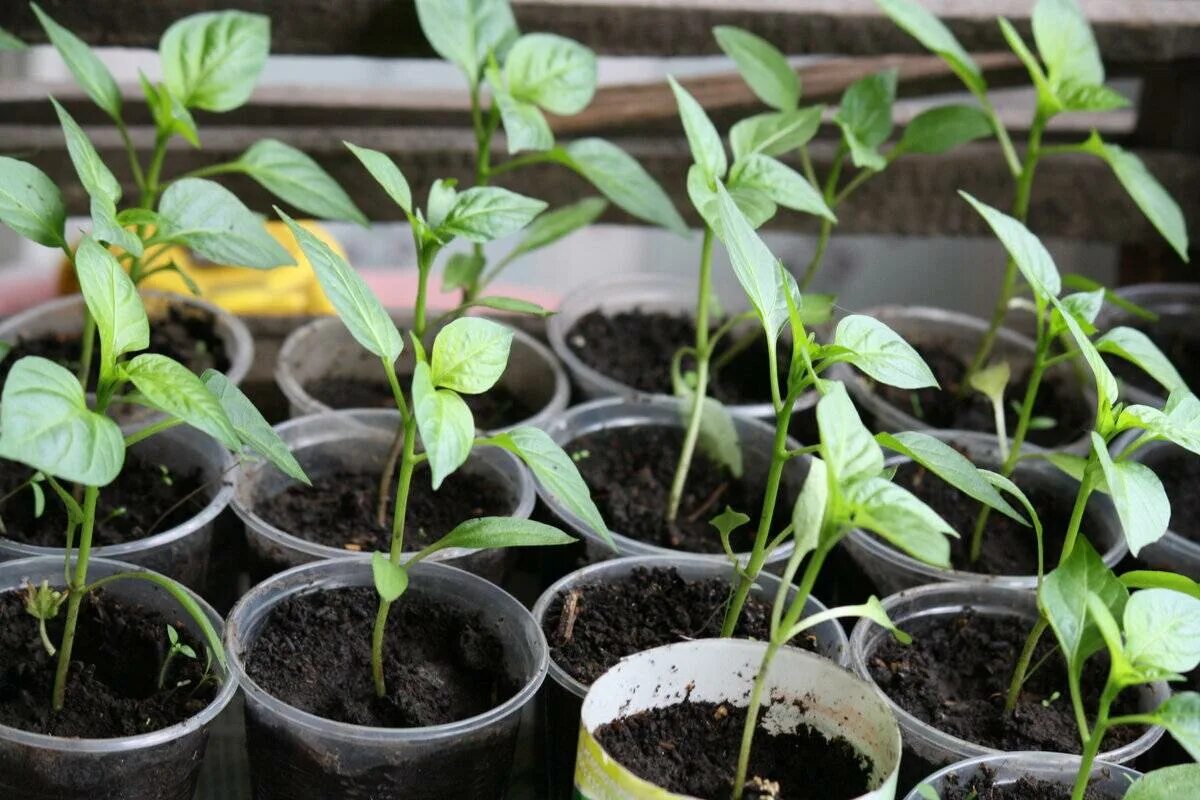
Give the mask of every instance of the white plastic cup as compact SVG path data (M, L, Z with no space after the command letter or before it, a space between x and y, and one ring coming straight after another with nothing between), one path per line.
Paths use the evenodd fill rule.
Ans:
M939 770L923 782L939 793L951 786L950 779L956 779L958 786L968 786L971 779L988 770L998 786L1011 785L1025 776L1058 785L1069 792L1073 786L1081 764L1081 757L1062 754L1031 752L1012 752L996 755L982 756L958 762ZM1109 800L1119 800L1124 797L1131 783L1140 777L1141 773L1126 766L1098 761L1092 765L1090 788ZM915 789L907 795L906 800L925 800Z

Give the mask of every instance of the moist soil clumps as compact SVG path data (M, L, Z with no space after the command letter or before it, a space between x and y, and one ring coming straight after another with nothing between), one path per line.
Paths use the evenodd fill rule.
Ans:
M644 711L601 726L594 734L609 755L635 774L671 792L713 800L725 800L730 797L747 709L726 703L693 702L687 699L676 705ZM756 732L749 766L746 799L756 800L848 800L868 792L874 765L842 737L832 739L804 724L791 733L769 733L761 724ZM763 792L761 788L777 784L778 793Z

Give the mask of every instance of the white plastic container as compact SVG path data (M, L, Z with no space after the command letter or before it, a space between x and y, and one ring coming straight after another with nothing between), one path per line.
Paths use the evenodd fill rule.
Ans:
M993 774L997 785L1002 786L1014 783L1023 777L1031 777L1041 781L1060 785L1068 792L1072 789L1080 766L1080 757L1061 754L1030 752L1016 752L974 758L955 763L931 775L925 782L939 794L950 785L950 779L957 779L957 786L967 786L969 781L986 769ZM1090 788L1101 793L1105 800L1119 800L1124 797L1131 783L1141 776L1140 772L1118 764L1095 762L1092 767ZM915 789L904 800L925 800Z

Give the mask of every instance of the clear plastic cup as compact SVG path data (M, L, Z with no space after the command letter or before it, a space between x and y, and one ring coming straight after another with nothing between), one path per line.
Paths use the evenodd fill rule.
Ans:
M204 589L214 536L219 526L230 524L230 520L221 516L233 494L232 482L233 458L223 446L206 434L187 426L179 426L159 433L133 446L129 458L148 464L161 464L177 475L198 470L203 487L201 496L208 500L204 507L186 522L139 540L94 547L91 552L94 557L123 561L170 576L198 592ZM64 557L65 548L31 545L7 538L0 538L0 561L41 556Z
M222 682L215 698L197 715L169 727L134 736L105 739L64 738L32 733L0 724L0 798L54 798L58 800L189 800L194 797L207 743L209 726L235 695L238 683L213 660ZM127 603L158 610L170 616L199 638L203 634L169 594L153 584L138 580L122 580L106 585L104 592ZM62 586L64 564L63 557L39 557L0 563L0 591L18 590L24 581ZM93 580L141 567L107 559L91 558L88 579ZM222 618L194 593L192 598L219 631Z
M1118 296L1157 314L1160 319L1151 326L1160 330L1172 330L1185 331L1194 330L1195 321L1200 313L1200 285L1186 283L1129 284L1114 291ZM1127 325L1142 327L1148 324L1116 305L1107 302L1103 307L1096 323L1100 330L1105 331L1113 327ZM1129 402L1161 407L1166 398L1166 391L1160 387L1154 392L1125 383L1122 387L1122 394ZM1200 391L1200 386L1193 386L1193 391Z
M1012 752L996 755L982 756L955 763L933 774L923 782L939 793L951 786L950 779L955 778L957 786L966 786L971 779L986 771L992 774L997 785L1003 786L1014 783L1024 776L1062 786L1067 792L1073 787L1081 762L1080 756L1034 752ZM1124 797L1131 783L1141 776L1140 772L1118 764L1096 762L1091 769L1091 788L1108 800L1119 800ZM923 800L922 796L914 789L904 800Z
M356 342L337 317L321 317L293 331L284 341L276 363L275 380L289 401L290 416L295 417L333 410L310 394L305 386L318 379L329 378L382 381L383 375L379 359ZM508 365L499 383L514 394L525 398L531 408L540 409L535 415L506 427L488 431L494 433L520 426L544 427L548 421L568 406L569 384L564 370L547 347L520 329L512 328L514 334ZM398 363L400 372L412 369L412 351L406 349Z
M551 656L549 667L550 680L543 691L544 754L550 797L559 800L569 799L572 789L572 769L581 703L589 688L556 663ZM636 569L675 568L684 579L691 581L717 578L732 582L732 571L729 564L722 565L712 560L691 555L674 554L651 556L632 556L596 563L573 572L550 586L537 600L532 613L540 629L544 629L545 617L551 604L557 596L574 588L624 579ZM816 652L844 667L848 667L848 642L845 632L837 621L831 620L813 628L811 632L816 638ZM767 572L762 572L751 593L768 603L773 603L781 579ZM805 604L805 616L824 611L826 606L811 595ZM789 591L789 602L795 599L796 589L793 585Z
M658 647L626 658L593 683L583 703L575 778L577 796L591 800L632 800L645 797L685 800L684 796L666 792L630 772L604 751L594 734L599 726L641 711L677 704L685 695L694 701L746 705L767 645L761 642L727 639L704 639ZM871 789L854 800L894 800L901 752L900 731L892 714L873 687L824 657L786 646L778 652L767 675L764 697L773 700L763 719L785 731L806 723L826 735L842 737L872 761Z
M565 448L573 441L584 435L615 428L646 426L684 427L683 415L684 405L680 399L658 395L641 395L633 397L600 399L572 407L551 422L545 430L556 443ZM586 541L588 560L596 561L621 555L666 555L684 552L644 542L615 531L611 532L619 552L615 553L585 522L566 508L538 483L537 492L542 501L558 519ZM745 480L763 482L769 468L775 433L773 427L749 417L735 414L733 418L743 455ZM780 496L776 508L776 520L782 520L790 511L807 475L808 458L793 458L784 467ZM769 566L781 566L791 554L791 545L787 544L770 553L765 563ZM729 563L724 553L691 555L723 564ZM787 447L794 450L800 445L789 437ZM675 461L679 454L670 452L662 457ZM738 556L745 562L749 554L743 553Z
M255 800L329 800L335 798L463 797L484 798L502 797L510 771L523 708L534 698L546 674L548 658L545 638L530 614L517 600L487 580L444 564L423 562L412 569L409 592L417 591L475 614L498 635L504 646L505 668L521 684L517 694L483 714L449 724L407 729L373 728L329 720L298 709L267 693L246 673L245 656L265 626L274 607L293 596L344 587L373 586L370 563L361 559L341 559L305 564L269 578L246 594L232 611L226 629L226 643L232 669L243 687L252 784Z
M907 590L886 598L882 604L899 629L912 631L918 623L923 626L938 620L950 620L968 609L977 615L1014 618L1027 622L1031 630L1038 616L1036 595L1028 590L993 584L940 583ZM1003 755L1001 751L950 735L910 714L880 690L898 721L903 735L905 751L901 790L908 791L918 782L936 770L953 763L976 757ZM890 633L863 619L854 628L850 637L851 669L865 680L873 682L868 668L876 652ZM1117 764L1130 762L1147 752L1164 735L1161 727L1153 726L1132 742L1099 755L1101 760ZM1137 694L1140 709L1147 712L1156 709L1171 693L1165 681L1131 689Z
M299 417L274 427L316 486L324 477L343 469L381 473L401 420L398 410L349 410ZM236 470L232 506L245 525L249 548L265 575L315 560L356 556L350 551L313 542L278 527L258 512L262 501L285 490L296 482L265 461L245 462ZM515 456L497 447L476 448L461 469L468 473L484 474L505 489L509 517L528 518L537 500L532 478ZM434 560L447 561L499 582L506 570L509 554L506 549L480 550L450 547L433 555ZM356 557L369 558L371 553L363 552Z
M1194 580L1200 580L1200 542L1196 542L1169 529L1166 534L1156 542L1143 548L1138 555L1138 560L1151 568L1182 574ZM1175 453L1182 453L1191 458L1197 457L1171 443L1165 442L1153 442L1142 447L1133 454L1132 459L1145 465L1157 472L1163 459ZM1130 439L1125 439L1112 449L1116 450Z

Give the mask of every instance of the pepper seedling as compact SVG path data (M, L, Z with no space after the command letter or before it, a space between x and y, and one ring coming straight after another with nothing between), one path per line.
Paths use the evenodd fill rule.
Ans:
M325 294L356 342L381 360L401 419L393 452L398 454L389 553L372 553L372 571L379 602L372 638L372 676L378 697L387 692L383 664L383 640L390 607L408 589L410 568L443 548L494 548L567 544L574 540L554 527L526 519L488 517L467 520L436 541L404 558L407 503L416 467L427 461L433 490L465 463L474 447L494 446L507 450L523 460L544 488L612 544L610 535L572 459L541 430L524 426L491 437L476 436L473 416L462 395L486 392L498 381L506 368L513 331L495 322L477 317L459 317L437 332L428 350L422 340L426 326L424 299L433 256L456 236L482 242L516 232L545 207L543 203L497 187L473 187L458 193L448 180L433 183L425 210L415 207L406 178L385 154L346 144L403 210L409 219L418 254L419 282L411 340L416 367L406 393L394 367L404 348L404 339L383 306L356 271L341 256L276 208L315 270ZM385 507L393 471L390 457L381 477L380 504Z
M166 630L168 642L168 651L164 657L157 681L157 685L160 690L164 688L167 674L171 664L176 657L183 657L193 660L197 660L197 654L192 647L181 640L178 632L172 625L167 625Z

